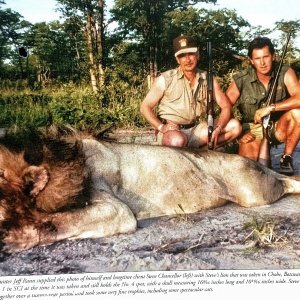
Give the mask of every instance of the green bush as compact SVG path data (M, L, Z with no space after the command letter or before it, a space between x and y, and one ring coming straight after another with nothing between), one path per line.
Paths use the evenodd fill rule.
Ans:
M132 86L115 78L102 88L104 89L98 94L92 93L90 86L80 86L72 84L66 84L61 86L44 89L40 91L35 91L23 89L21 90L15 88L7 89L1 93L0 100L0 127L10 127L14 126L25 127L34 127L47 126L53 124L58 126L69 125L77 129L91 131L100 129L105 126L128 127L140 126L145 125L145 121L139 112L140 103L144 96L144 88L141 86Z

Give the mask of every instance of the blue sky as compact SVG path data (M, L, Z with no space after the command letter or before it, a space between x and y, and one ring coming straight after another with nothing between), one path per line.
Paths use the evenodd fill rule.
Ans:
M56 0L4 0L6 5L2 7L9 8L21 14L24 18L26 20L32 23L47 21L57 20L59 15L55 12Z
M217 0L217 4L209 7L215 7L222 8L235 9L240 17L241 16L249 22L253 26L258 26L260 25L267 28L272 28L274 23L283 19L287 21L299 19L300 1L298 0L237 0Z
M300 4L300 0L224 0L217 0L217 4L215 5L206 6L206 7L236 9L238 14L250 22L250 24L256 26L261 25L265 27L270 27L275 21L279 21L283 19L288 20L294 20L299 18ZM25 19L33 23L37 22L46 21L57 19L57 15L55 12L56 0L5 0L6 6L18 12L25 17ZM111 4L112 0L106 1Z
M261 25L263 27L270 28L274 27L274 23L277 21L286 20L295 20L300 19L299 11L300 11L300 0L222 0L217 0L217 5L203 5L207 8L222 8L235 9L238 15L244 18L253 26ZM24 18L32 23L46 21L46 22L59 19L59 15L55 12L56 2L55 0L5 0L7 6L4 6L20 13ZM299 31L297 42L298 47L300 48L300 33ZM108 0L107 3L112 3L114 0Z

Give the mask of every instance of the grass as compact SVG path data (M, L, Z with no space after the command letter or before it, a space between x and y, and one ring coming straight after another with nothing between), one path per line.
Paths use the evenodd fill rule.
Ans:
M33 91L28 89L10 88L1 89L0 94L0 127L36 127L53 125L60 126L69 125L78 130L82 130L92 132L101 130L102 127L112 126L125 128L140 127L147 124L139 112L140 105L145 93L143 86L131 87L124 83L123 86L120 82L115 87L113 82L106 86L99 95L92 92L89 86L69 84L65 84L58 87L45 88L38 91Z
M35 128L43 126L55 125L59 127L69 125L78 130L88 131L90 133L102 131L103 128L112 127L128 129L145 127L149 125L142 116L140 112L140 104L146 93L148 88L145 83L143 77L131 74L125 80L119 73L114 70L107 70L106 79L107 83L98 95L92 92L90 85L86 84L78 84L68 83L57 85L50 85L46 87L40 86L34 89L27 88L26 81L5 81L0 84L0 127L30 127ZM218 109L216 106L216 114Z
M272 219L268 220L258 220L254 218L249 222L245 223L244 229L251 231L244 240L252 240L254 245L255 246L260 248L274 246L284 243L288 241L286 234L286 232L282 235L279 234L277 229L278 227L277 221Z

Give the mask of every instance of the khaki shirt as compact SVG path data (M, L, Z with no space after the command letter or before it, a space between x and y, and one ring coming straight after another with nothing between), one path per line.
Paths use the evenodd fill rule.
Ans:
M166 86L163 98L161 100L158 107L158 116L163 119L169 120L177 124L190 124L199 119L205 119L206 115L207 97L207 85L206 72L197 70L196 79L197 84L195 84L193 91L181 68L171 70L167 71L160 75L164 77Z
M257 109L259 109L265 103L267 95L267 91L264 86L259 80L256 74L256 72L252 67L242 71L234 75L233 78L240 93L239 99L237 103L237 106L242 116L242 122L254 122L254 115ZM290 97L286 87L284 83L284 76L290 66L283 66L280 73L276 93L275 102L279 102ZM275 77L275 72L273 69L271 77ZM272 113L272 117L276 117L276 113Z

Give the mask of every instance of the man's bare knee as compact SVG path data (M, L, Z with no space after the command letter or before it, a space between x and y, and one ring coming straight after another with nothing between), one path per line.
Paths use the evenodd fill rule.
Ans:
M241 134L242 130L242 127L239 121L235 119L231 119L228 123L226 127L227 127L226 130L228 127L228 131L230 131L232 135L232 138L236 138L237 137Z
M187 144L188 140L187 136L183 133L179 131L168 131L163 135L162 144L162 145L166 146L179 147L185 147Z
M300 109L292 109L290 112L292 116L295 120L296 122L300 123Z
M258 157L259 152L260 142L255 140L256 141L254 141L247 143L240 143L239 148L239 152L238 154L242 156L250 159L256 161Z

